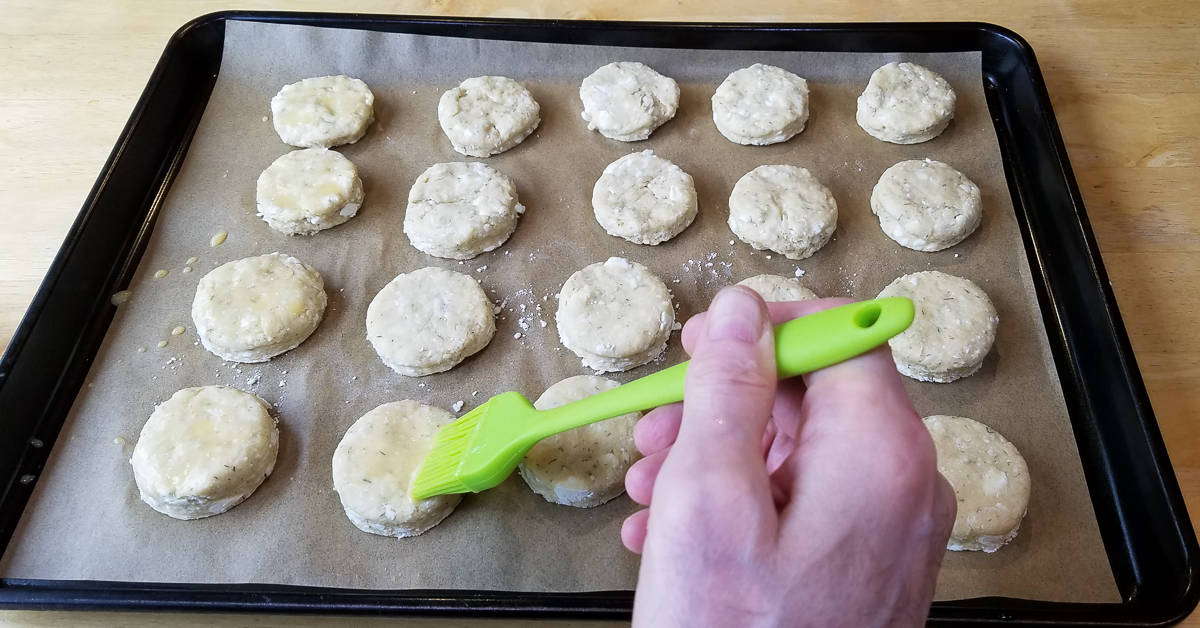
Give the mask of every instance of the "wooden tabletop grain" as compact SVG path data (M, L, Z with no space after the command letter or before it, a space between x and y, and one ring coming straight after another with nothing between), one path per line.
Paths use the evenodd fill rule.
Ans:
M555 0L309 1L186 2L0 0L0 267L0 348L6 345L103 164L171 33L192 17L227 8L596 19L649 19L719 21L986 21L1009 27L1025 37L1036 51L1099 245L1177 474L1192 513L1200 512L1200 345L1200 327L1193 326L1200 303L1200 91L1200 4L1189 0L1057 0L919 0L881 3L838 0L665 0L560 2ZM344 621L337 618L38 612L2 612L0 625L151 626L334 626ZM464 621L409 620L401 625L464 626ZM354 619L356 625L382 624L385 620ZM1194 615L1184 625L1200 626ZM517 622L486 622L497 627Z

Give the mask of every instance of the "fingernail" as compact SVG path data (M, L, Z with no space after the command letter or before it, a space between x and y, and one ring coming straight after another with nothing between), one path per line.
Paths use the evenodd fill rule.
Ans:
M749 290L730 287L720 291L711 304L707 316L706 336L711 339L734 340L750 343L757 341L765 330L765 318L759 301Z

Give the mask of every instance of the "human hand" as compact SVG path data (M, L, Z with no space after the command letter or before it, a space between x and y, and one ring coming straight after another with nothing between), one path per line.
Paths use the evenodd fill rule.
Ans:
M776 382L772 324L849 302L843 299L766 304L749 288L723 288L706 312L690 319L682 331L684 347L692 357L685 385L685 402L657 409L644 416L635 429L635 444L645 456L631 467L625 481L631 499L648 507L628 517L622 529L622 540L631 551L643 553L634 605L634 624L648 626L871 625L919 625L925 621L956 508L952 489L937 471L934 445L905 392L886 345L864 355L799 378Z

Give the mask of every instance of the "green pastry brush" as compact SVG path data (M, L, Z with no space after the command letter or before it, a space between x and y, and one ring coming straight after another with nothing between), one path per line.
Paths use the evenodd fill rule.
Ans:
M604 419L682 401L687 361L587 398L548 410L536 410L527 399L515 391L498 394L440 430L431 451L422 464L412 484L412 499L423 499L442 494L478 492L497 486L507 478L533 445L549 436ZM789 378L823 368L865 353L906 329L914 318L914 305L904 297L890 297L844 305L798 318L775 327L775 349L778 378Z

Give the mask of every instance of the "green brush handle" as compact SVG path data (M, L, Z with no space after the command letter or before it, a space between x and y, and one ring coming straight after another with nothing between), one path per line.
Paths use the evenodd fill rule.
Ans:
M776 365L779 379L789 378L830 366L867 352L908 328L914 318L914 306L908 298L890 297L859 302L825 310L783 323L774 328ZM684 381L689 362L684 362L579 401L545 411L545 417L537 423L541 431L538 439L604 419L682 401L684 396Z

